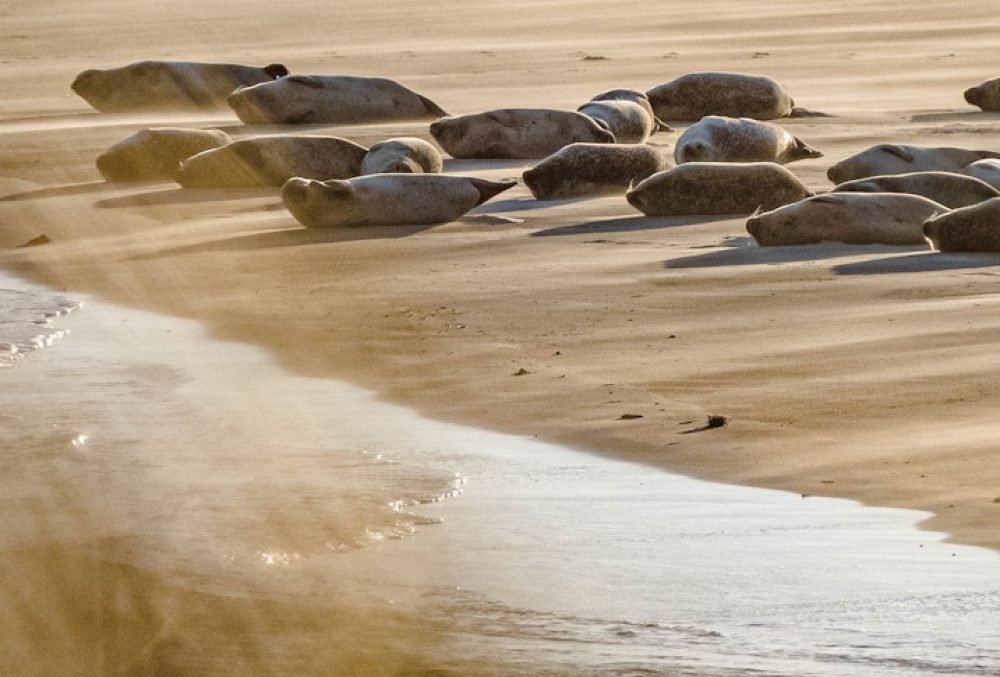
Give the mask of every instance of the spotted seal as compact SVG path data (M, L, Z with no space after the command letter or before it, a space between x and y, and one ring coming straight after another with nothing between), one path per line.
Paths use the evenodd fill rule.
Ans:
M967 206L1000 196L1000 191L985 182L971 176L948 172L932 171L876 176L845 182L835 187L832 192L904 193L920 195L953 209Z
M929 218L923 225L923 234L934 249L944 252L1000 252L1000 198L993 198L983 202Z
M737 118L742 117L764 120L768 120L791 116L794 111L794 101L782 85L767 76L725 72L695 72L683 75L673 80L652 88L646 92L657 118L668 121L696 121L706 116L713 115Z
M537 199L555 199L602 193L622 193L632 185L669 166L668 160L657 149L645 144L609 144L575 143L564 147L523 173L523 180Z

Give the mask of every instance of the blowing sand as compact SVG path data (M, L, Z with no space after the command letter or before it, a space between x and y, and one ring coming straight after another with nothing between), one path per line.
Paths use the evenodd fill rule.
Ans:
M826 157L789 166L813 189L829 188L825 168L853 152L882 141L999 149L1000 116L977 112L962 101L963 89L998 75L994 56L1000 15L981 1L891 2L633 2L379 2L340 8L319 2L56 2L7 7L0 29L0 138L0 266L66 291L88 291L119 303L199 320L217 336L260 344L297 373L346 378L431 415L580 446L705 478L931 511L927 526L964 543L1000 548L1000 461L995 406L1000 393L1000 257L932 254L924 248L821 246L765 249L752 246L741 219L649 219L618 197L541 203L520 185L459 222L435 227L306 232L281 207L276 191L193 191L170 184L105 184L93 164L99 152L140 128L164 124L222 128L235 136L247 133L231 113L158 117L97 114L68 89L77 71L151 58L287 65L293 73L381 75L396 78L456 115L501 107L541 106L573 109L599 91L618 86L645 89L688 71L715 69L769 74L787 86L799 105L834 116L780 121ZM322 128L367 145L391 136L428 136L426 122ZM528 162L448 161L446 171L495 179L520 176ZM653 136L652 143L668 153L679 132ZM729 417L723 428L699 430L710 413ZM13 249L42 234L52 241L44 246Z

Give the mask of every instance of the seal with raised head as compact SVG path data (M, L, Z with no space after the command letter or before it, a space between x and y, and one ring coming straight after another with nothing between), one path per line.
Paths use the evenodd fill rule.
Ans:
M71 86L72 90L101 112L118 112L160 110L182 110L224 108L229 95L239 87L268 82L287 75L288 69L282 64L271 64L262 68L235 64L159 61L143 61L116 68L103 70L89 69L79 73Z
M891 144L878 144L848 157L828 168L827 177L836 184L865 177L926 171L961 172L963 168L975 161L986 158L1000 158L1000 153L989 151L947 147L927 147Z
M430 132L445 151L455 158L496 159L541 159L572 143L581 142L612 143L616 141L613 133L586 115L577 112L549 109L501 109L475 114L443 118L431 124Z
M614 134L616 142L626 144L643 143L653 134L660 130L654 117L649 114L640 104L633 101L619 100L589 101L576 110L586 115L608 129Z
M648 90L647 94L657 118L668 121L695 121L710 115L751 118L761 120L770 120L793 115L794 101L784 88L770 77L728 72L696 72L687 74Z
M686 163L650 176L626 193L626 198L631 205L648 216L671 216L749 214L758 208L771 209L814 195L792 172L777 163L756 163Z
M392 173L441 173L444 164L438 149L425 140L413 137L400 137L377 143L370 147L361 165L361 174Z
M923 223L923 234L934 249L944 252L1000 252L1000 198L994 198L984 202L931 217Z
M876 176L845 182L833 188L831 192L906 193L920 195L953 209L967 206L1000 196L1000 192L988 184L971 176L947 172L932 171Z
M164 127L143 129L115 144L97 158L96 165L103 177L110 182L144 181L172 179L183 161L200 152L224 146L232 141L229 135L219 130L202 130Z
M783 164L803 159L820 158L823 154L777 125L748 118L731 118L719 116L707 116L687 129L679 138L674 148L674 159L677 164L688 162L772 162Z
M799 245L833 241L849 244L873 244L904 245L924 243L923 222L932 216L949 211L945 206L921 196L901 193L858 193L845 192L824 194L751 216L746 225L747 230L761 246Z
M295 75L278 80L240 89L232 93L227 102L242 122L249 125L288 124L349 124L436 118L447 114L434 102L391 79L375 77Z
M554 199L604 193L622 193L632 185L669 166L669 162L660 151L646 144L609 144L575 143L564 147L523 173L523 180L537 200Z
M964 95L965 100L972 105L976 106L986 112L1000 112L1000 78L995 78L986 81L979 85L965 90Z
M987 183L995 188L1000 189L1000 159L985 159L973 162L966 166L961 170L963 174L977 178Z
M241 139L220 148L203 152L184 161L175 177L182 186L192 188L281 187L288 179L296 176L323 180L349 178L360 174L362 162L368 149L354 142L334 136L294 135L285 134Z
M298 222L310 228L437 224L452 221L498 194L514 186L516 182L496 182L483 179L433 174L377 174L345 180L318 181L296 177L289 180L283 187L281 193L284 204Z

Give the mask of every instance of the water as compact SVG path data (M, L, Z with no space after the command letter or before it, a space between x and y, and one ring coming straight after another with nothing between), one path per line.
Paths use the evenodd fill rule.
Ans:
M530 440L431 421L348 385L284 374L259 349L209 341L193 323L110 307L90 300L82 311L32 331L73 333L0 373L0 532L0 675L83 675L575 674L763 675L994 675L1000 673L1000 558L994 552L942 543L941 536L914 529L922 513L861 507L852 502L706 483ZM14 280L1 280L0 317L34 318L75 304Z

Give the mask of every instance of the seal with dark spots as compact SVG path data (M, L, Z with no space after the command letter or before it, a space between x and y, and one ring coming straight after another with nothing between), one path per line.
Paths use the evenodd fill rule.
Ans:
M219 130L202 130L164 127L141 130L112 146L97 158L96 163L98 170L107 181L116 182L159 180L172 179L183 161L196 154L211 149L221 147L231 142L229 135Z
M281 186L290 178L298 176L323 180L349 178L360 174L362 162L367 152L367 148L348 140L333 136L288 135L276 135L241 139L220 148L200 153L183 162L175 178L182 186L192 188L217 188Z
M609 144L575 143L564 147L523 173L523 180L536 199L555 199L604 193L622 193L632 185L669 166L669 162L657 149L645 144Z
M686 163L650 176L626 193L626 198L631 205L648 216L722 215L732 214L750 214L757 208L770 209L806 198L814 194L787 168L775 163L756 163Z
M591 101L579 107L577 111L593 119L613 133L617 143L643 143L659 129L655 119L639 104L633 101L617 100Z
M994 198L983 202L929 218L923 225L923 234L934 249L943 252L1000 252L1000 198Z
M986 159L973 162L962 169L962 174L977 178L987 183L995 188L1000 189L1000 159Z
M968 89L964 93L964 97L967 102L977 107L986 112L1000 112L1000 78L996 78L986 81L979 85Z
M837 184L864 177L927 171L961 172L964 167L978 160L986 158L1000 158L1000 153L988 151L948 147L925 147L908 145L878 144L846 158L829 168L827 172L828 179Z
M447 114L434 102L391 79L374 77L294 75L276 81L239 89L229 97L228 102L242 122L249 125L290 124L356 124L388 121L436 118Z
M542 159L568 144L579 142L612 143L616 140L612 132L582 113L550 109L500 109L482 113L444 118L431 124L430 132L445 151L455 158L500 159Z
M923 222L932 216L949 211L945 206L918 195L895 193L858 193L842 192L817 196L751 216L746 225L747 230L761 246L799 245L833 241L849 244L876 244L899 245L919 244L924 242Z
M160 61L143 61L116 68L104 70L91 69L81 72L71 85L73 91L98 110L104 112L183 110L224 108L229 95L239 87L271 81L289 74L286 67L280 64L272 64L262 68L232 64Z
M433 174L376 174L345 180L318 181L296 177L291 179L283 186L281 194L284 204L298 222L310 228L437 224L452 221L498 194L514 186L516 182L496 182L483 179Z
M411 137L401 137L376 143L368 151L361 165L361 174L392 173L440 173L444 167L440 152L430 143L422 139Z
M696 72L684 75L648 90L647 94L657 117L667 121L696 121L708 115L751 118L761 120L770 120L793 115L794 101L783 86L766 76L724 72Z
M877 176L849 181L836 186L832 192L906 193L923 196L952 209L969 206L991 198L1000 197L1000 191L988 184L971 176L947 172L933 171Z
M674 157L676 164L688 162L772 162L783 164L803 159L820 158L823 154L777 125L748 118L731 118L719 116L708 116L686 129L675 144Z

